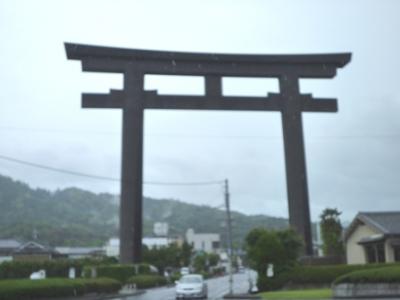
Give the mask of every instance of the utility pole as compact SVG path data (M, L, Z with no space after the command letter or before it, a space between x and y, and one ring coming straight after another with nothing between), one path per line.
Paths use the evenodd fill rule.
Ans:
M230 203L229 184L228 179L225 179L224 183L225 191L225 203L227 215L227 230L228 250L229 272L229 294L233 294L233 275L232 271L233 267L232 261L233 255L232 232L231 216L230 207Z

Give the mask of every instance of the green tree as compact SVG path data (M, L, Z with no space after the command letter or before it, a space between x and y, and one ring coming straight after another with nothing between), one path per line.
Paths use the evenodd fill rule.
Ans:
M149 249L147 246L143 245L143 261L156 267L157 267L161 275L162 275L167 267L178 268L184 266L188 266L190 263L192 252L192 246L186 243L182 243L184 245L180 246L173 244L167 246L151 248Z
M287 264L291 264L295 263L297 259L303 248L303 241L299 235L292 229L288 229L286 230L276 231L276 233L283 247L284 255Z
M258 272L259 288L265 289L272 288L274 284L273 279L267 278L266 273L269 264L273 264L274 268L274 274L278 275L295 265L302 247L302 243L300 237L292 230L272 231L261 228L255 228L246 235L246 243L247 259L250 266Z
M251 266L260 274L265 274L268 264L280 265L285 261L283 256L284 250L283 246L276 233L276 232L265 230L261 231L257 230L258 235L256 239L249 239L253 242L253 245L248 247L247 254L251 262ZM251 237L255 237L253 233Z
M193 250L193 246L188 243L185 241L182 245L180 253L180 263L182 267L185 266L189 266L191 261Z
M193 262L193 266L196 272L200 273L202 272L206 272L208 269L208 259L207 254L203 252L204 253L198 253L194 258Z
M209 266L214 267L212 266L217 266L220 259L219 255L215 253L210 253L209 255L208 253L208 258Z
M321 232L323 243L323 251L325 255L330 256L335 255L333 256L338 256L343 255L344 249L342 239L342 226L339 217L342 214L336 208L334 209L330 208L326 208L320 216L320 220Z

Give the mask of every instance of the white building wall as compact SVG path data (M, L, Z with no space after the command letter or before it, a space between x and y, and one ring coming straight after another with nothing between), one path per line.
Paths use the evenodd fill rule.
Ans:
M365 225L358 225L356 229L353 232L348 239L346 243L346 255L348 264L366 264L366 259L365 252L363 247L357 243L363 238L373 235L380 234L378 232Z
M174 239L171 239L166 237L143 237L142 242L142 244L146 245L149 248L157 248L167 246L170 244L174 243L178 240ZM116 257L119 256L119 245L120 243L119 238L111 238L105 247L106 256L112 256Z
M186 240L188 243L193 245L194 250L199 251L203 251L209 253L215 252L215 251L219 249L213 249L213 243L216 242L220 244L220 236L219 234L211 233L195 233L193 229L188 229L186 235Z
M394 250L392 246L391 245L391 239L387 239L385 242L385 254L386 262L391 263L391 262L395 262L394 254Z

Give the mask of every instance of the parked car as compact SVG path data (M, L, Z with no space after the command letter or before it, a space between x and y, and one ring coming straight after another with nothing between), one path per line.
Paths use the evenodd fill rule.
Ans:
M178 281L176 281L176 299L191 298L208 298L208 290L207 283L205 283L203 276L199 274L191 274L189 275L185 275Z

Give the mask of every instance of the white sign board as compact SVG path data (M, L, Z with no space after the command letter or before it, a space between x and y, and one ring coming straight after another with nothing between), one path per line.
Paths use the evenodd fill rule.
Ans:
M266 273L267 277L273 277L274 275L274 273L273 266L274 268L273 264L268 264L267 270Z

